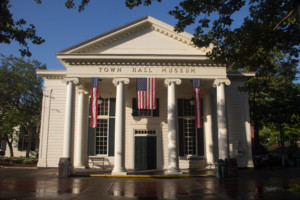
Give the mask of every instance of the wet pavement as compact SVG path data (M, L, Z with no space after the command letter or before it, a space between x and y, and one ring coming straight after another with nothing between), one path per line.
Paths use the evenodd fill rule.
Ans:
M0 168L0 199L225 199L268 199L273 200L280 199L300 199L300 168L275 169L269 170L239 170L239 177L231 178L218 179L214 177L194 177L158 178L152 177L148 178L140 177L136 178L132 177L128 178L104 177L82 177L58 178L57 173L57 169L30 169Z

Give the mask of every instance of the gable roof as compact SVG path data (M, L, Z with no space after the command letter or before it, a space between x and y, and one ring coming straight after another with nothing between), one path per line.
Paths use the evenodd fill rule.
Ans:
M192 44L191 39L194 36L186 32L178 33L174 32L174 27L161 21L149 16L146 16L122 26L102 34L58 52L57 55L58 57L64 55L81 54L115 54L135 54L139 53L146 54L173 54L177 50L183 49L188 50L183 54L198 55L205 55L207 49L203 48L199 49ZM118 48L120 48L120 44L123 44L123 48L127 48L128 50L128 41L132 40L137 39L136 43L140 45L135 49L140 49L136 52L132 52L125 50L116 52L106 51L118 45ZM148 51L141 52L141 49L146 49L146 47L149 49L162 49L163 45L167 46L170 45L169 49L170 53L163 53L160 51ZM146 44L144 44L146 40L145 37L141 39L145 34L148 40L159 40L155 44L151 41ZM174 54L181 54L178 51ZM175 44L171 45L172 41ZM154 46L156 45L160 44L160 46ZM127 43L125 46L124 47L124 43Z

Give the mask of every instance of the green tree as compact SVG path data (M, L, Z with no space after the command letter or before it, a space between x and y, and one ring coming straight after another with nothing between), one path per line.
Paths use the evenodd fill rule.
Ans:
M32 135L36 135L38 132L36 127L39 127L41 109L42 93L42 79L36 75L35 70L42 69L46 69L46 66L35 60L26 60L12 56L6 57L1 54L0 79L0 137L6 139L8 144L11 156L13 157L13 152L12 143L17 139L16 136L23 136L30 137L27 139L31 140ZM28 151L26 155L30 155Z

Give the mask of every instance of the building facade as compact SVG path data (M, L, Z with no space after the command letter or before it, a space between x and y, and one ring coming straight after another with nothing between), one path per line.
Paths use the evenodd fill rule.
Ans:
M113 167L112 174L126 174L126 169L166 169L166 173L173 174L180 173L180 169L187 169L213 167L215 161L219 159L236 158L240 167L252 167L251 140L248 99L248 95L238 90L253 73L227 73L225 66L212 63L205 55L209 48L197 48L191 42L192 35L185 32L176 34L171 26L151 17L145 17L95 37L57 53L57 57L67 70L40 70L36 72L44 79L44 89L40 139L39 159L38 167L57 167L60 157L70 158L75 168L89 167L91 158L105 157ZM157 108L153 110L140 110L136 108L136 78L153 77L157 78ZM88 128L89 118L90 84L92 77L99 77L99 102L97 128ZM203 128L195 128L195 117L192 79L200 77L201 85Z

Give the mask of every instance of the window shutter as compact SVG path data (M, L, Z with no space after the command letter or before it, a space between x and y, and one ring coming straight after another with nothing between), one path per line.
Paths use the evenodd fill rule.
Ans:
M114 142L115 130L115 118L110 118L109 121L109 137L108 156L114 156L114 146L115 140Z
M184 101L183 103L184 99L179 99L177 100L178 106L178 116L181 117L183 116L183 105Z
M184 130L183 123L183 119L178 119L178 125L179 141L179 156L184 156Z
M156 102L156 108L157 109L153 110L153 117L159 117L159 100L157 97Z
M18 145L18 151L22 151L23 149L23 137L21 136L19 136Z
M89 126L88 131L88 155L91 156L95 155L95 134L96 128L90 128Z
M6 151L6 140L1 140L1 151L4 151L2 152Z
M110 118L112 116L115 116L115 109L116 99L114 98L110 98L110 102L109 113Z
M197 128L197 139L198 153L197 151L198 156L204 156L204 141L203 128Z
M132 98L132 116L140 116L138 114L137 103L137 99L136 98Z

